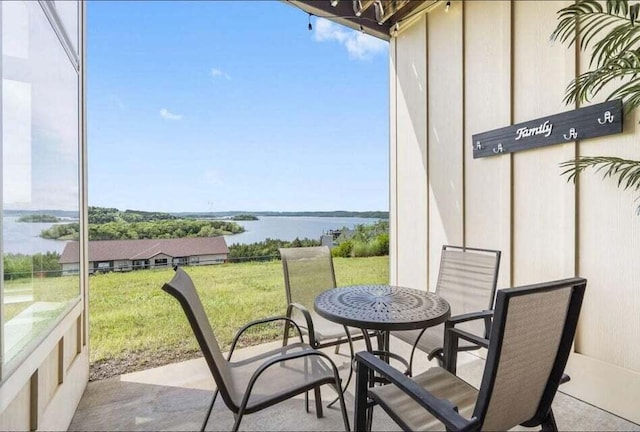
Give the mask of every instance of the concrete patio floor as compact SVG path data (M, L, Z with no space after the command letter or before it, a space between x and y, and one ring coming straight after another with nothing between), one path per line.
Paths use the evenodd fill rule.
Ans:
M215 387L213 380L204 360L201 358L89 383L69 428L73 431L115 430L123 431L173 430L180 431L199 430ZM325 405L323 418L317 419L311 401L309 414L305 412L303 394L297 397L243 418L240 429L262 431L321 431L344 430L338 407L326 408L326 404L335 397L335 392L325 385L322 394ZM554 401L553 407L559 430L640 431L640 426L559 392ZM463 353L459 356L458 375L476 387L479 385L485 360L477 356ZM235 418L218 398L206 429L213 431L231 430ZM382 431L399 430L396 424L379 408L374 410L373 429ZM341 375L346 377L349 362L347 346L341 348L341 354L335 355L331 348L325 351L333 357L341 371ZM279 341L236 351L234 359L248 356L279 345ZM354 386L353 380L345 395L350 424L353 428ZM408 357L409 345L392 338L391 345L395 352ZM434 366L436 362L430 363L421 352L416 357L417 372ZM356 343L356 350L364 349L362 345Z

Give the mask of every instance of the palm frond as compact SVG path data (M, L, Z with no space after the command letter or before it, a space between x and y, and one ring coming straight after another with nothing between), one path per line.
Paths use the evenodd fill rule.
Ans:
M576 102L587 102L602 90L607 85L612 82L617 80L623 83L613 90L607 97L608 100L613 99L622 98L625 111L627 113L640 106L640 82L636 79L640 73L640 49L636 51L629 51L622 53L617 57L610 59L608 63L601 67L584 73L580 75L571 82L567 88L564 100L566 104L572 104Z
M565 8L561 9L558 13L560 21L551 36L551 41L559 40L563 43L569 41L569 47L573 44L580 38L582 39L581 44L581 49L586 48L591 37L594 33L594 28L598 28L604 24L626 24L625 15L619 14L623 7L618 3L626 3L626 0L609 0L607 3L607 11L603 9L601 3L597 0L579 0L573 4Z
M589 168L594 168L598 173L603 172L603 178L618 177L618 187L622 187L625 190L630 188L634 190L640 190L640 161L634 160L629 160L616 157L602 156L585 156L572 160L561 162L560 167L565 169L561 175L568 175L568 181L575 181L577 175Z
M564 101L568 104L588 101L615 81L620 83L610 93L606 99L622 98L626 114L640 106L640 81L637 77L640 73L640 25L635 26L640 14L640 3L629 6L628 0L606 0L606 11L598 0L577 0L574 4L559 11L559 23L550 38L564 43L568 41L570 46L579 40L582 52L591 46L590 70L573 79L566 90ZM591 168L597 173L602 173L603 178L617 178L617 186L622 189L640 190L640 161L604 156L585 156L559 164L564 170L561 175L568 175L568 181L575 181L579 173ZM640 216L640 205L636 211Z
M598 0L577 0L574 4L558 11L559 22L550 39L572 44L580 40L580 49L585 50L591 46L590 70L581 74L571 82L567 88L564 99L565 103L588 102L608 85L617 80L622 83L609 94L608 99L622 98L626 114L640 106L640 84L636 83L640 69L640 25L635 25L640 9L640 4L629 5L628 0L606 0L606 10Z
M610 178L617 178L617 186L625 190L630 189L636 191L640 190L640 161L634 160L629 160L615 157L601 156L585 156L560 163L560 167L566 169L561 173L568 176L568 181L575 182L578 175L587 169L591 168L595 169L596 173L603 173L603 179ZM640 207L639 205L636 212L640 215Z

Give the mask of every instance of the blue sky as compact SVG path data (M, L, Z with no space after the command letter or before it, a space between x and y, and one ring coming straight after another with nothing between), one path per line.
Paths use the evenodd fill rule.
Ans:
M156 211L216 211L239 210L307 211L320 210L388 210L388 43L321 19L312 18L313 31L307 30L308 14L281 1L141 2L88 2L87 23L88 95L89 205Z

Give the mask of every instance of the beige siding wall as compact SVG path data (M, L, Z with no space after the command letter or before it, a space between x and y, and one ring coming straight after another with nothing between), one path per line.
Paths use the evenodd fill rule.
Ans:
M557 21L557 11L571 2L486 1L453 1L448 14L440 5L391 40L391 152L391 282L433 290L441 246L446 243L502 250L499 288L579 275L589 279L574 355L568 369L576 378L562 389L637 422L640 414L631 402L640 399L640 318L640 271L637 264L640 260L640 217L635 215L637 193L618 191L613 181L604 181L592 172L582 176L579 184L567 183L558 164L577 155L613 155L640 160L638 113L625 119L624 134L473 160L471 135L516 123L572 109L563 103L564 92L571 79L588 65L588 57L565 45L548 41Z
M88 345L82 332L83 306L82 301L72 310L50 334L17 369L1 383L0 390L0 430L63 430L68 427L88 380L89 363L88 358Z
M442 7L427 16L427 55L429 96L427 101L428 111L427 157L428 175L428 257L430 269L437 269L439 265L441 246L445 244L463 244L463 213L464 209L463 170L463 88L462 81L463 67L462 24L462 8L452 8L447 14ZM428 287L432 292L435 288L436 280L434 272L429 271ZM448 49L442 50L443 45Z
M395 67L397 72L395 79L396 108L395 113L395 140L398 144L392 152L396 156L392 164L396 166L395 189L395 200L397 219L394 224L395 231L391 234L396 240L395 283L426 288L427 284L427 272L424 264L428 261L427 246L428 221L427 156L427 109L426 30L427 24L425 16L420 21L397 38L396 45Z
M202 255L198 256L198 261L199 261L197 265L205 265L214 264L222 262L227 259L228 255L226 254L214 254L210 255Z
M464 144L465 214L464 235L466 245L502 250L498 286L509 286L511 279L511 242L510 227L511 189L511 156L474 160L472 153L472 135L478 131L491 130L511 123L511 4L507 1L494 2L467 2L464 7L464 48L465 54L464 77L474 77L474 80L464 78Z

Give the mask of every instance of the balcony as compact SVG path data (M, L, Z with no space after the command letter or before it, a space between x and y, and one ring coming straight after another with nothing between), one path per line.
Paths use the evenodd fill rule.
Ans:
M203 358L196 359L89 383L71 424L69 430L198 430L204 417L214 389L214 382ZM310 413L305 413L303 395L243 418L240 430L286 430L297 431L343 430L339 407L324 408L324 418L317 419L311 402ZM560 430L640 431L640 426L562 393L561 388L553 404L554 413ZM457 374L475 386L479 386L484 362L480 356L460 352ZM234 417L218 398L206 430L230 430L233 425ZM374 411L373 430L400 430L380 408ZM348 348L343 346L340 354L334 354L332 349L325 350L334 360L340 369L342 377L346 377L349 365ZM238 350L234 354L234 359L264 351L279 345L278 341ZM354 384L352 381L345 396L351 424L353 428ZM393 338L390 345L395 353L408 357L410 346L399 340ZM427 361L425 354L417 353L415 363L416 373L436 364ZM326 386L322 388L325 405L334 398L335 393ZM356 346L356 351L364 349L364 344L360 341Z

